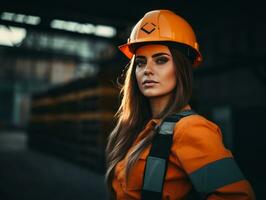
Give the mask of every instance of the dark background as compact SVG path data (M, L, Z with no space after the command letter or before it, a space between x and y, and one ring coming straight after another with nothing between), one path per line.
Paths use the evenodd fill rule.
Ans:
M19 43L12 46L0 45L0 195L1 199L107 199L103 183L104 161L102 156L106 137L113 126L112 122L108 124L98 119L86 119L84 123L75 119L73 121L43 124L33 123L32 116L50 114L62 115L86 110L90 112L109 111L114 114L119 101L118 94L113 99L104 97L108 94L104 92L99 96L83 100L76 100L71 103L56 104L55 106L33 107L34 102L47 97L52 99L61 95L71 93L78 95L74 91L90 87L94 92L95 85L103 87L110 86L117 92L115 82L128 60L118 51L117 46L125 42L133 25L148 11L155 9L171 9L189 21L195 31L203 58L202 66L194 71L195 82L194 95L191 104L196 111L215 122L222 128L225 145L231 149L241 169L254 188L258 199L264 199L263 191L266 187L265 141L266 81L266 41L265 10L260 1L198 1L186 0L142 1L138 0L132 1L123 0L111 1L102 0L98 1L79 0L71 1L29 1L10 0L0 2L0 14L7 12L19 14L40 16L41 22L37 26L0 19L0 25L8 29L12 26L25 28L27 32L26 37ZM58 19L86 24L113 26L117 31L115 37L107 38L90 34L82 34L61 30L51 29L50 22L54 19ZM92 149L82 150L84 146ZM95 107L95 101L99 107Z

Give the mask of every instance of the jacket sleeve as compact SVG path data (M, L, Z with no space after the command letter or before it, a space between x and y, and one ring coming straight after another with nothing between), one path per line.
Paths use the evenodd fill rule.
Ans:
M215 200L255 200L255 195L250 184L244 177L241 171L237 165L230 151L223 146L221 131L218 126L204 118L198 115L194 116L186 117L180 121L181 125L177 123L174 133L174 138L173 151L179 162L189 177L195 189L202 199Z

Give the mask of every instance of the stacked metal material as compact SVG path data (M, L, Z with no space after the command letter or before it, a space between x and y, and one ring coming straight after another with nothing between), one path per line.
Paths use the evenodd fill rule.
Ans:
M107 136L113 128L113 117L118 105L118 91L109 85L105 85L96 79L90 79L86 78L77 80L63 85L58 86L41 93L35 94L32 97L31 116L28 130L29 138L29 147L33 149L48 153L85 165L91 169L101 173L105 168L104 164L105 162L104 151Z

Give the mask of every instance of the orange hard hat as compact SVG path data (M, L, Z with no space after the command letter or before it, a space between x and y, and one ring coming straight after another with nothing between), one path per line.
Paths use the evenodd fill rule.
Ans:
M186 48L185 55L189 57L194 67L200 65L202 58L196 38L195 34L190 24L185 20L181 17L177 15L173 12L168 10L155 10L146 13L142 19L140 19L134 27L126 44L119 46L119 49L130 59L132 58L135 50L138 46L144 43L166 43L175 44L183 49Z

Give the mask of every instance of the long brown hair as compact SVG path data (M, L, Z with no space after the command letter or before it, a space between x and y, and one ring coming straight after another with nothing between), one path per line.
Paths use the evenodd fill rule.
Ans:
M112 181L116 164L124 158L132 144L145 125L152 117L152 116L148 99L139 90L135 74L135 58L134 56L130 62L128 70L127 70L124 84L121 89L121 94L122 98L120 106L116 114L117 120L117 124L109 136L106 151L106 163L107 171L106 169L105 179L110 196L111 199L115 199L115 195L112 186ZM157 118L163 119L167 116L175 112L180 111L183 107L187 105L191 97L192 91L192 67L190 62L182 53L172 46L168 46L173 58L176 69L176 75L177 83L173 93L172 98L164 110ZM138 143L128 155L126 159L126 167L125 172L127 181L129 172L138 159L140 154L152 141L155 131L151 131L142 141Z

